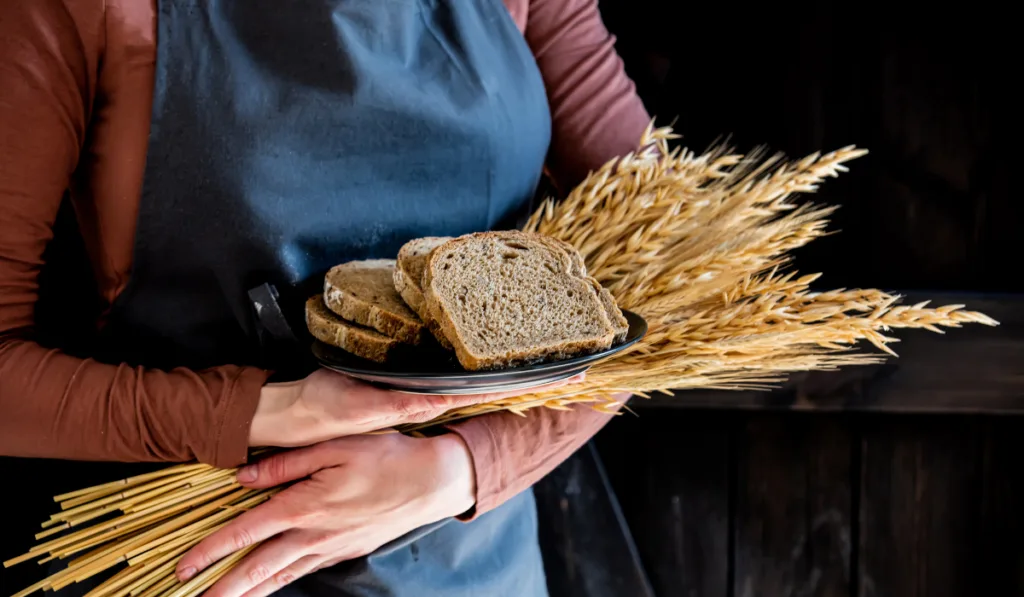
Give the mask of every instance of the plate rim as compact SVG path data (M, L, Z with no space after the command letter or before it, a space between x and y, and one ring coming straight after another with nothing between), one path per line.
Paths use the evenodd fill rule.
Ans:
M488 380L503 379L512 376L529 374L535 372L539 373L562 367L569 368L576 366L590 366L597 361L615 355L640 342L648 333L648 324L643 317L632 311L621 309L623 314L631 326L626 340L605 350L572 358L521 367L481 371L458 371L446 373L414 372L388 372L352 367L346 367L328 363L317 354L316 346L322 346L333 351L344 350L314 339L311 351L315 360L323 367L342 373L353 373L397 380L427 380L442 383L446 381L464 381L478 380L485 384ZM634 325L639 329L633 334Z
M483 395L513 391L525 391L567 379L589 370L591 365L587 364L579 367L566 370L553 375L535 378L520 382L511 381L504 383L496 383L485 385L474 385L457 387L440 385L429 387L406 386L377 383L377 385L391 391L414 395L468 395L479 394Z

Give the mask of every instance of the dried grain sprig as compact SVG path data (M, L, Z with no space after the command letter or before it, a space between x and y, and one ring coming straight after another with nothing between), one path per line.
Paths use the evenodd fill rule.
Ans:
M5 567L32 559L47 561L70 558L67 567L17 594L23 596L41 589L56 590L86 580L117 566L125 567L88 594L92 597L116 597L142 593L159 585L178 586L166 580L173 577L174 563L189 548L242 512L268 499L280 489L254 490L239 487L233 477L234 469L218 469L205 465L188 465L183 467L171 467L160 474L148 474L58 497L63 504L75 499L75 505L59 514L88 515L92 512L103 512L107 519L80 530L75 530L37 545L24 555L4 562Z
M846 171L846 163L867 153L853 146L791 162L759 150L745 157L719 147L699 156L687 150L669 150L672 130L649 128L640 146L648 149L622 157L594 172L562 201L547 200L528 222L525 229L561 238L581 250L591 274L607 286L621 306L645 316L650 328L644 340L627 353L591 367L585 384L543 393L535 393L446 413L444 422L504 409L521 414L535 407L563 408L574 403L589 403L607 411L616 392L643 394L691 388L742 389L769 387L794 371L819 370L880 362L879 354L851 352L858 343L865 342L892 356L895 339L884 334L892 329L917 328L935 331L968 323L997 325L991 318L955 305L928 310L927 305L901 306L898 297L874 289L812 292L809 287L818 277L779 272L790 260L788 253L828 233L828 219L836 209L799 201L796 196L816 192L823 181Z

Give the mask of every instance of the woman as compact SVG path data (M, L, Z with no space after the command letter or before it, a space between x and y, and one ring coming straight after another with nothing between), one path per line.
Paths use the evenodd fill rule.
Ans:
M634 147L649 119L621 65L593 0L223 0L37 0L2 3L0 21L0 455L99 461L201 461L225 467L242 465L251 446L306 446L241 470L239 481L254 487L305 479L186 553L177 571L183 579L250 542L270 539L207 593L216 597L259 596L281 589L304 595L545 595L530 486L590 438L608 419L587 409L534 413L527 419L496 413L454 425L430 439L358 433L433 416L458 403L455 398L410 400L374 390L335 374L308 371L288 360L287 326L274 325L272 289L280 291L284 312L336 262L393 255L408 238L492 229L524 210L546 166L561 186L573 185L590 169ZM33 313L39 292L38 279L57 208L68 191L106 309L97 339L82 356L39 345Z

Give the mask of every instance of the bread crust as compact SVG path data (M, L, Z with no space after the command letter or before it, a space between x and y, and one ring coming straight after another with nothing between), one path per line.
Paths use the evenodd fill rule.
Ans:
M448 237L425 237L409 241L400 249L394 274L394 280L395 288L406 303L420 318L436 341L444 348L448 350L454 349L451 343L445 335L436 321L431 316L425 304L425 300L421 290L422 276L417 280L412 261L422 256L424 262L429 258L429 251L426 255L417 254L418 248L424 244L435 245L430 251L452 239ZM421 272L425 267L420 267Z
M606 314L615 331L615 336L614 343L618 344L624 341L628 335L629 328L629 324L611 293L605 288L594 278L588 276L588 280L592 283L605 309Z
M405 306L405 302L395 288L394 281L395 260L367 260L344 263L331 269L325 277L324 286L324 301L327 308L345 320L370 328L404 343L416 345L422 342L426 334L426 326L412 310ZM381 282L372 292L387 295L390 302L397 303L401 307L385 307L380 304L363 299L356 295L356 285L361 282L353 281L353 273L361 269L365 270L371 268L382 268ZM386 275L382 274L385 267Z
M320 341L374 362L385 363L392 357L401 343L395 339L373 330L358 326L342 319L327 308L322 295L315 295L307 300L305 308L306 325L313 337Z
M424 299L418 285L412 282L408 275L404 270L400 261L398 265L395 269L393 278L396 290L409 307L420 316L424 320Z
M587 280L594 288L604 308L610 324L615 330L615 343L619 343L625 340L628 334L629 325L611 293L594 278L588 275L587 269L584 260L578 250L566 241L552 237L544 237L566 252L569 256L573 267L573 273Z

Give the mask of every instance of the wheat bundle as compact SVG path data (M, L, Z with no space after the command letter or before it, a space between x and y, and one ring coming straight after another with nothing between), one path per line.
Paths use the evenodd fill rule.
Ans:
M621 307L637 312L648 321L649 334L631 349L593 366L581 384L455 410L428 424L433 425L497 411L508 411L525 416L531 408L566 409L577 403L616 413L615 395L626 392L642 396L675 390L768 388L792 372L876 363L891 354L889 330L917 327L937 332L966 323L997 325L991 318L958 305L929 308L927 304L899 305L900 297L877 290L812 291L810 286L819 276L786 271L789 252L823 236L834 208L798 201L799 196L816 191L820 183L846 170L845 163L867 153L852 147L791 162L758 152L750 156L735 155L720 147L703 154L670 149L671 129L648 129L638 150L598 169L559 203L548 199L529 221L525 229L557 237L575 246L584 256L589 272L612 292ZM51 517L37 540L70 530L69 534L44 542L4 566L38 558L45 561L77 555L63 571L15 595L21 597L40 589L58 589L123 564L127 565L89 594L94 597L145 596L182 597L197 595L228 571L245 553L230 556L183 585L172 574L179 555L245 509L269 498L275 491L243 489L234 482L233 471L191 464L58 496L62 512ZM864 353L854 350L864 340L882 351ZM111 515L116 516L78 531L76 527ZM413 433L423 425L399 429Z

